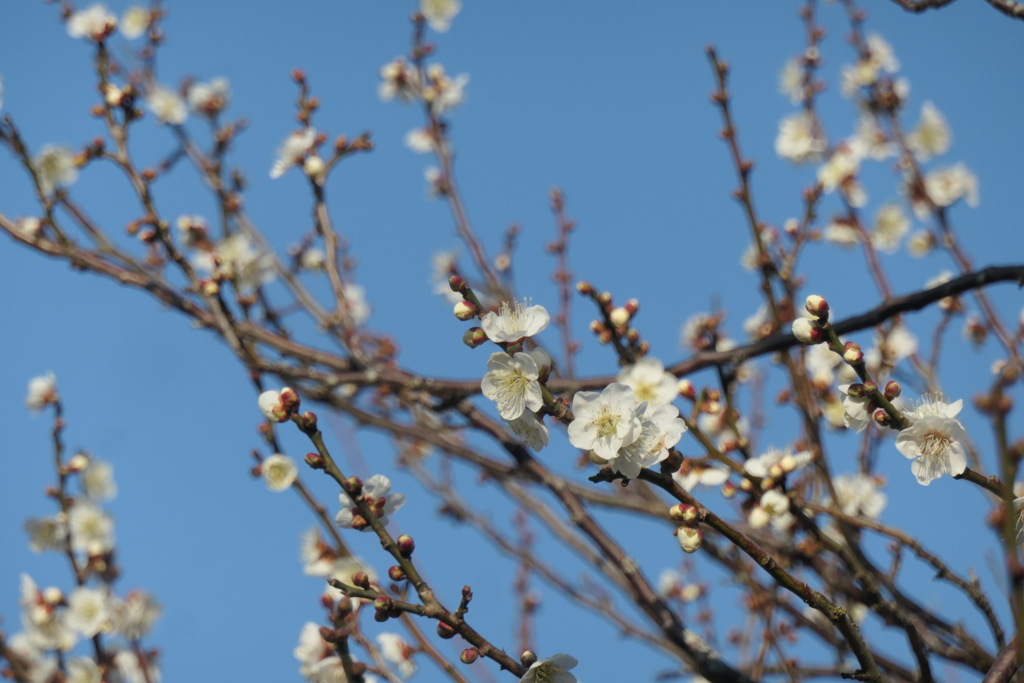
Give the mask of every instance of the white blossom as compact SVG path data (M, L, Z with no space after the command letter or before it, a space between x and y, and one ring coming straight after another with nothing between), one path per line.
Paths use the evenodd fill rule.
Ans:
M916 129L907 135L907 145L913 152L916 158L922 162L945 153L950 146L951 136L947 123L942 115L931 101L926 101L922 106L920 119Z
M487 364L488 371L481 382L482 391L484 396L496 402L501 417L506 420L513 420L520 417L526 409L536 412L543 406L542 390L538 381L539 369L533 357L528 353L519 352L512 355L502 352L492 353Z
M449 29L451 20L458 14L461 9L461 4L460 0L419 0L420 12L424 17L432 29L438 32L445 32Z
M345 306L353 325L359 327L366 323L372 312L371 308L365 297L365 290L362 286L349 282L343 283L342 292L345 299Z
M45 375L36 377L30 380L28 386L28 393L25 400L26 407L34 414L39 414L44 407L60 400L57 391L55 373L49 372Z
M823 239L828 242L844 248L850 248L860 243L861 239L861 235L858 229L844 218L835 217L826 227L822 235Z
M146 7L140 6L132 6L127 9L122 16L120 27L121 32L128 40L133 40L143 35L148 28L152 18L150 12Z
M752 508L748 518L749 525L755 529L760 529L776 519L782 518L789 513L790 503L788 497L777 489L770 489L762 494L758 504Z
M174 125L181 125L186 121L188 114L188 109L183 98L174 90L158 85L151 89L146 95L146 104L149 110L163 123Z
M328 575L330 579L349 585L354 585L353 575L361 572L366 574L370 583L375 584L378 578L374 569L358 556L337 557ZM324 594L337 601L345 594L341 591L326 583L326 589ZM353 605L357 610L361 603L361 599L354 599Z
M816 386L824 388L830 386L834 378L834 370L842 360L841 356L830 349L827 344L811 345L805 352L805 365L810 375L812 381Z
M536 661L520 679L520 683L576 683L576 677L568 672L578 664L577 660L568 654L556 654L554 656Z
M302 251L300 258L300 264L303 269L309 271L315 271L324 270L326 263L326 255L324 251L317 247L310 247Z
M458 248L447 251L435 252L431 260L431 276L430 280L434 285L434 293L443 296L448 302L455 304L463 300L462 294L452 290L448 283L449 276L455 274L458 258Z
M609 460L616 457L619 449L631 444L640 436L645 405L637 406L633 390L624 384L612 383L600 392L576 392L573 402L574 419L568 427L569 442L577 448L594 451L597 456Z
M735 443L745 440L749 432L749 421L744 417L734 420L735 430L730 423L727 410L723 409L714 414L702 413L698 418L698 424L700 431L706 435L715 439L717 445L721 448L730 443Z
M273 454L264 459L260 466L262 475L268 489L275 492L284 491L291 487L298 475L298 471L294 462L291 458L281 454Z
M32 647L41 650L56 650L69 651L73 649L78 639L76 633L67 623L66 611L56 609L55 603L63 597L59 590L51 589L41 592L28 574L21 574L21 588L20 605L22 609L22 622L25 629L26 642ZM48 601L45 596L56 590L55 599Z
M464 99L464 90L470 79L469 74L461 74L453 79L446 74L443 66L435 63L430 66L427 73L427 85L422 94L425 101L429 102L434 113L439 115L461 104Z
M73 550L94 555L106 553L114 548L114 525L112 520L101 508L86 500L79 500L71 509L68 515L68 520Z
M58 188L65 188L73 184L78 179L78 169L73 152L64 146L46 145L32 161L32 168L38 180L40 192L44 195L50 195Z
M151 653L143 663L136 652L128 650L119 650L113 657L115 665L121 677L129 683L160 683L161 673L157 665L156 652Z
M509 428L516 437L518 441L536 451L541 451L549 442L549 431L543 422L532 412L526 409L518 418L508 421Z
M872 419L873 406L871 397L864 392L859 396L853 396L849 395L850 384L845 384L838 387L842 395L842 404L845 411L844 418L845 426L857 432L864 431Z
M931 251L934 245L934 240L930 232L924 228L911 234L907 241L907 250L909 255L915 258L921 258L928 255Z
M107 626L110 618L105 591L83 587L77 587L68 600L67 621L69 626L73 628L87 638L91 638Z
M817 160L827 147L827 143L822 134L820 125L811 113L803 111L784 118L780 123L778 135L775 142L775 149L779 157L798 163Z
M893 203L887 203L880 208L876 215L874 231L872 235L872 243L876 250L891 254L898 250L902 239L910 229L910 221L904 213L900 205Z
M639 433L631 443L620 448L614 457L607 459L612 471L622 474L627 480L638 477L642 469L651 467L668 457L668 450L677 443L687 428L684 421L679 416L678 408L668 403L652 411L647 405L648 412L642 417Z
M33 216L31 217L24 217L17 220L15 224L16 232L21 235L29 239L35 239L41 234L43 227L43 222L38 218Z
M657 359L650 357L644 357L635 363L622 369L617 376L617 382L624 384L632 388L637 401L647 402L650 411L672 402L678 394L677 381L675 377L669 373L665 372L663 364Z
M720 485L726 482L730 476L730 472L723 468L716 465L707 465L685 461L683 466L672 475L677 484L686 491L691 491L699 484L707 487Z
M212 252L214 273L220 278L232 281L240 290L249 291L270 282L276 277L277 269L274 257L256 244L246 233L236 232L217 245ZM207 264L196 263L199 268Z
M317 134L314 128L310 127L299 131L291 133L283 142L279 148L276 159L270 171L270 178L275 179L281 177L288 169L300 162L304 156L308 153L315 143Z
M928 196L937 207L948 207L963 197L968 206L975 207L979 206L978 179L963 163L958 163L948 168L934 170L927 174L924 180L925 189Z
M546 328L550 320L550 316L544 307L540 305L527 306L527 300L522 301L504 302L498 312L488 312L481 318L481 325L490 340L496 343L516 343L527 337L533 336Z
M912 422L911 426L901 431L896 439L896 448L906 457L912 459L911 469L920 484L926 485L943 474L954 476L962 474L967 466L963 445L967 435L962 425L956 417L962 408L962 400L949 404L938 394L924 395L914 411L905 414Z
M72 13L67 22L67 34L73 38L86 38L96 40L100 40L114 31L117 25L116 16L110 13L103 3L95 3L84 9Z
M404 58L400 56L381 67L380 74L382 81L378 89L378 95L382 101L389 101L396 98L401 102L406 103L413 101L419 95L419 73L417 67L408 63Z
M92 658L88 657L77 657L67 661L67 683L102 683L102 673L98 666Z
M746 460L743 466L745 472L752 476L760 478L772 477L776 478L783 473L789 473L802 468L811 462L813 457L810 451L801 451L795 454L788 447L783 450L771 447L760 456Z
M188 103L190 108L198 113L204 113L209 114L219 112L226 107L231 97L231 91L229 81L223 77L217 77L206 83L193 83L188 91Z
M313 576L327 576L331 573L335 560L335 554L331 546L325 543L318 528L314 526L302 534L300 541L300 556L304 566L303 570L306 575Z
M801 59L797 57L787 61L780 73L779 80L779 92L789 98L792 104L796 105L801 103L805 97L804 78L804 70Z
M416 153L423 154L434 152L437 147L437 142L433 134L429 129L423 128L417 128L408 132L404 140L405 145L411 150Z
M877 519L887 503L887 497L879 491L878 482L873 478L863 474L854 475L840 475L833 478L833 482L837 500L843 513L849 516L856 517L862 516Z
M859 173L860 158L850 146L843 144L838 147L829 158L827 162L819 168L817 178L826 194L838 189L843 182Z
M864 113L858 121L854 137L850 139L849 146L856 155L862 159L869 158L876 161L880 161L898 154L898 146L890 140L879 125L875 117Z
M281 400L281 393L274 390L269 390L261 393L258 399L258 404L260 409L267 418L274 422L282 422L287 419L287 414Z
M867 46L870 52L870 60L881 69L889 73L896 73L900 68L900 64L890 44L876 32L868 35L866 40Z
M146 592L139 590L131 590L123 600L112 597L110 609L114 630L130 641L138 640L148 633L161 613L161 609L158 603Z
M381 653L385 660L397 667L399 675L404 679L408 679L416 673L417 667L412 658L415 649L407 642L397 634L385 632L378 634L376 639L381 649Z
M116 497L118 488L113 476L113 466L105 461L93 459L81 474L81 479L85 493L92 501L108 501Z
M53 550L58 551L64 549L68 531L65 521L58 517L46 517L44 518L30 518L22 525L29 536L29 548L36 553Z
M383 526L388 524L388 516L393 514L404 505L406 498L402 493L390 493L391 483L387 477L378 473L370 477L364 482L360 496L373 510ZM344 490L338 495L342 508L336 515L336 523L343 528L352 528L354 518L362 515L352 499ZM362 529L368 532L371 527L367 526Z

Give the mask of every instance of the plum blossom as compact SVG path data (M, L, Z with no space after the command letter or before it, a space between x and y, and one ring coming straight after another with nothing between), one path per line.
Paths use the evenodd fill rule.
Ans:
M900 206L894 203L887 203L880 208L876 214L874 231L871 237L872 244L877 250L890 254L894 253L898 250L902 239L910 229L910 222Z
M229 81L223 77L217 77L206 83L198 83L192 84L188 91L188 103L190 108L197 113L211 115L221 111L226 107L231 97L231 91Z
M450 27L451 20L458 14L461 9L461 4L460 0L419 0L420 12L434 31L445 33Z
M248 291L270 282L275 278L277 270L274 257L259 246L245 233L237 232L218 244L211 254L214 266L214 273L217 277L234 282L237 288ZM201 262L196 265L205 269L208 263Z
M569 424L568 431L570 443L577 448L594 451L597 456L606 460L615 459L620 449L633 443L641 435L643 415L646 409L645 403L637 406L633 390L625 384L613 383L600 392L576 392L573 403L574 420Z
M672 475L677 484L686 491L691 491L699 484L707 487L720 485L726 482L730 475L729 471L716 465L707 465L688 460L684 460L680 469Z
M380 75L382 82L378 89L379 98L385 102L396 98L404 104L415 100L419 93L419 73L416 66L408 63L403 57L399 56L381 68Z
M83 587L77 587L68 600L67 624L87 638L91 638L102 630L108 624L109 616L107 597L105 591Z
M498 312L488 312L481 318L481 325L490 340L496 343L516 343L527 337L533 336L546 328L550 320L550 316L544 307L540 305L527 306L527 300L521 301L503 302Z
M81 480L86 496L93 501L109 501L117 496L117 485L113 475L113 467L110 463L100 460L90 460L88 466L81 472Z
M878 123L876 117L864 113L859 119L854 135L849 141L850 148L861 159L871 159L877 161L881 161L898 154L898 146L890 140Z
M139 640L149 632L160 615L162 610L158 603L147 592L139 590L131 590L122 600L112 596L110 603L110 609L114 630L121 634L129 641Z
M59 395L57 392L55 373L49 372L45 375L36 377L30 380L28 386L28 393L25 400L26 407L34 414L39 414L43 408L60 400Z
M437 149L437 142L435 136L429 129L423 128L417 128L412 130L405 136L404 143L411 151L420 154L425 154L433 152Z
M68 519L73 549L91 555L98 555L110 551L114 546L114 527L113 520L97 506L86 500L79 500L71 509L68 515Z
M439 115L461 104L464 99L464 89L470 78L468 74L461 74L453 78L449 77L441 64L433 64L428 68L426 84L422 94L424 100L429 103L434 113Z
M557 654L549 658L542 659L533 663L521 679L519 683L576 683L576 677L568 672L579 663L574 657L566 654Z
M678 394L677 381L675 377L669 373L665 372L663 364L657 359L650 357L645 357L635 363L624 368L618 373L617 382L624 384L633 389L637 401L643 401L648 403L648 409L653 410L672 402Z
M38 553L51 550L58 551L64 549L68 531L65 521L58 517L47 517L43 518L30 518L24 523L23 527L29 536L29 546L32 551Z
M365 290L362 286L349 282L345 282L342 287L342 293L345 299L345 306L353 325L357 327L361 326L366 323L372 312L371 305L366 301Z
M841 247L848 248L852 247L860 243L861 239L861 233L849 220L844 217L837 216L832 219L824 230L822 236L824 240L830 243Z
M769 477L776 478L804 467L811 462L813 455L808 451L803 451L793 454L790 447L782 450L772 447L760 456L746 460L743 466L746 473L754 477L763 478Z
M287 490L296 480L298 473L295 463L291 458L281 454L274 454L264 459L260 467L262 475L268 489L275 492Z
M313 576L327 576L331 573L335 560L335 553L332 547L324 542L318 528L314 526L302 534L300 541L300 556L304 566L303 570L306 575Z
M734 420L734 424L730 424L728 413L724 409L715 414L703 413L698 417L698 424L700 431L706 435L715 439L717 445L721 448L730 443L740 442L746 438L749 432L749 422L744 416Z
M84 9L71 14L67 21L67 34L73 38L86 38L94 40L101 40L114 31L117 26L117 18L107 10L106 4L101 3L95 3Z
M536 361L531 353L518 352L512 355L502 352L498 352L491 355L487 365L488 371L481 382L481 386L484 396L496 402L501 418L510 421L519 418L525 410L536 412L544 406L541 387L538 381L540 370Z
M789 511L790 503L788 497L777 489L770 489L763 493L757 505L752 508L749 514L748 521L751 527L755 529L760 529L766 526L770 522L788 526L792 515Z
M775 150L779 157L798 163L817 160L827 147L827 143L822 134L820 125L813 115L805 111L785 117L780 123L778 135L775 142Z
M509 428L516 437L518 441L536 451L541 451L549 442L549 431L543 422L532 412L525 410L518 418L508 421Z
M67 683L102 683L103 679L101 670L92 658L88 657L77 657L67 661Z
M802 61L798 56L787 61L780 73L779 80L779 92L789 98L792 104L796 105L801 103L805 97L804 78L804 72Z
M186 121L188 114L188 109L183 98L174 90L158 85L150 90L147 94L146 99L147 108L163 123L174 125L181 125Z
M387 476L376 474L367 479L364 483L359 497L368 504L383 526L388 524L388 516L393 514L404 505L406 498L402 493L390 493L391 483ZM344 528L353 528L353 522L356 517L362 517L357 505L347 493L343 491L338 495L342 508L337 514L335 520L338 525ZM370 526L363 526L362 531L370 531Z
M967 437L964 427L956 418L964 405L961 399L949 405L941 394L929 394L922 397L914 411L905 414L912 422L911 426L901 431L896 439L896 448L906 457L912 459L911 469L920 484L927 486L930 482L944 474L955 476L962 474L967 465L963 444Z
M274 422L284 422L287 418L287 411L281 399L281 392L273 390L269 390L261 393L258 399L258 404L265 417Z
M314 128L310 127L299 131L291 133L282 143L278 151L277 157L270 171L270 178L275 179L281 177L290 168L300 162L305 155L311 150L316 140L317 133Z
M118 650L114 656L114 663L122 679L130 683L161 683L161 674L157 662L157 652L153 651L146 655L144 666L138 653L130 650Z
M805 352L805 365L813 383L820 388L826 388L830 386L834 378L834 370L842 360L841 356L833 351L826 344L812 345Z
M859 157L850 146L843 144L838 147L826 163L819 168L817 177L825 193L829 193L835 190L848 179L855 176L859 170Z
M64 146L46 145L32 161L32 168L38 180L40 192L44 195L50 195L58 188L65 188L73 184L78 178L78 169L73 152Z
M907 145L913 152L918 161L925 162L933 157L943 155L950 147L951 135L947 123L942 115L931 101L926 101L922 106L920 119L916 129L907 135Z
M838 387L842 397L842 403L844 410L844 423L846 427L857 432L862 432L872 420L872 414L874 407L871 397L863 389L863 385L845 384ZM860 389L851 394L850 390L851 386L856 386Z
M385 660L397 667L399 675L404 679L408 679L416 673L417 667L412 658L415 649L407 642L397 634L385 632L378 635L376 639L381 649L381 653Z
M887 503L887 496L880 492L878 483L875 478L862 474L854 475L841 475L834 477L833 481L837 500L843 513L849 516L856 517L862 516L877 519Z
M328 575L330 579L349 585L354 585L353 575L361 572L367 575L370 584L376 584L378 578L375 570L360 557L356 556L337 557ZM335 600L339 600L343 597L344 593L328 583L324 594ZM354 599L353 606L357 609L362 603L362 599Z
M684 421L679 416L678 408L670 404L659 407L652 412L647 405L647 411L642 418L639 432L634 440L629 444L620 448L614 458L605 458L612 470L623 475L628 480L638 477L642 469L651 467L668 457L668 450L677 443L687 428Z
M151 19L151 13L146 7L140 6L132 6L127 9L122 16L120 27L121 32L128 40L133 40L143 35L150 25Z
M977 177L962 163L958 163L951 167L935 170L927 174L924 180L925 189L928 196L937 207L948 207L963 197L968 206L975 208L979 205L978 182ZM920 212L920 202L915 207L915 211ZM923 212L927 215L927 206Z

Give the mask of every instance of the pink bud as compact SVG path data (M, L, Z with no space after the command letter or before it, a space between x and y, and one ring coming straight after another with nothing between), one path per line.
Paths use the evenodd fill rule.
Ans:
M609 306L612 302L612 296L610 292L605 291L597 296L597 302L601 305L605 307Z
M579 293L583 295L588 295L592 294L594 290L592 285L588 282L584 281L580 281L576 284L576 288Z
M687 553L694 553L700 546L702 542L703 536L701 529L697 526L680 526L676 533L677 539L682 550Z
M390 567L388 571L388 576L392 581L399 582L405 580L407 577L404 571L400 566L395 565Z
M437 626L436 631L439 637L443 639L451 639L456 635L456 631L449 625L443 622L438 622Z
M887 426L891 424L891 419L887 412L883 409L879 408L873 413L873 417L876 423L882 426Z
M363 484L362 480L355 476L349 476L343 483L343 487L346 493L353 497L359 496L362 492Z
M410 535L404 534L397 538L397 543L399 551L401 552L403 556L408 557L412 554L415 548L415 544L413 539Z
M322 469L324 466L324 462L321 456L317 453L308 453L304 459L307 465L314 469Z
M479 312L479 308L474 303L467 300L463 300L455 305L454 310L454 314L456 318L463 321L467 321L476 318Z
M844 347L843 358L848 364L855 365L863 362L864 355L859 345L854 342L847 342Z
M483 329L479 327L471 327L463 334L463 343L472 348L476 348L485 343L488 339Z
M465 664L471 664L476 661L479 655L479 651L474 648L467 648L461 653L460 657L460 661Z
M902 391L901 386L895 381L890 381L885 385L884 392L885 398L891 401L893 399L900 396Z
M531 667L538 659L537 655L533 651L529 650L525 650L521 655L520 660L523 666L527 667Z
M818 295L809 295L805 302L805 309L812 315L819 318L827 319L829 311L829 305L825 299Z
M466 281L461 277L457 275L453 275L449 277L448 283L451 290L458 293L464 293L467 286Z
M367 574L363 572L357 572L352 576L352 580L355 585L365 590L368 590L370 586L369 578Z
M635 316L639 309L640 303L636 298L628 300L624 307L631 317Z
M387 595L380 595L375 598L373 605L375 610L386 612L392 608L393 602Z
M690 400L694 400L696 396L695 390L691 381L687 379L681 379L678 384L678 391L681 396Z

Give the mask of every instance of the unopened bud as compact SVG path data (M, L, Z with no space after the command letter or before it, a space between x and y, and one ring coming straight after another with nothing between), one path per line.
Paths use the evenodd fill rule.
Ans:
M320 597L321 604L325 609L329 610L333 610L335 607L335 602L330 595L325 594Z
M351 476L344 480L342 486L346 493L354 497L361 494L363 486L362 480L359 477Z
M697 507L687 504L676 504L671 507L669 511L670 518L674 521L683 523L696 521L698 514Z
M449 625L443 622L439 622L436 629L437 635L443 639L449 639L453 638L456 634L455 629Z
M58 605L64 601L64 595L60 588L51 586L47 588L42 592L43 600L50 605Z
M300 405L300 398L295 390L289 387L285 387L280 392L280 401L286 412L290 414L296 412Z
M880 408L873 413L873 418L876 423L882 426L889 426L891 423L891 419L888 413L884 409Z
M403 534L396 539L398 548L404 557L410 557L415 548L415 543L411 535Z
M304 459L307 465L313 469L322 469L324 466L324 462L321 456L317 453L311 453L307 453Z
M627 301L624 307L631 317L635 316L639 309L640 303L637 299L634 298Z
M363 530L370 526L369 522L362 515L353 515L352 524L352 528L358 531L362 531Z
M724 497L728 499L733 497L737 492L737 487L732 482L728 481L722 485L721 492Z
M583 295L588 295L592 294L594 290L592 285L588 282L584 281L580 281L576 283L576 288L579 293Z
M642 357L647 355L650 349L650 344L646 341L642 341L636 346L637 354Z
M526 650L521 653L520 660L523 666L527 667L531 667L538 659L537 655L533 651L529 650Z
M847 395L852 398L863 398L866 394L865 388L863 384L855 383L848 386L847 391Z
M379 623L383 623L387 621L390 617L389 611L383 610L378 610L374 612L374 620Z
M365 590L368 590L370 586L370 582L369 577L365 572L357 572L352 575L352 580L354 585Z
M694 553L700 546L702 542L703 536L701 529L697 526L680 526L676 533L677 539L682 550L687 553Z
M613 333L609 330L605 329L600 332L598 336L599 343L604 345L608 344L612 341Z
M374 600L373 606L375 610L385 612L390 611L393 605L393 601L387 595L379 595Z
M768 469L768 473L769 477L776 479L781 478L784 473L783 469L779 463L776 463L771 465ZM768 479L762 481L762 487L764 482Z
M748 478L743 478L740 482L740 489L748 492L753 490L754 486L753 482Z
M682 454L671 448L667 457L661 463L661 472L672 473L678 471L683 462L683 458Z
M597 302L601 305L605 307L609 306L612 302L612 296L610 292L605 291L599 294L596 298Z
M817 344L825 341L825 336L819 325L814 321L807 318L797 318L792 324L792 332L799 342L810 345Z
M483 329L479 327L471 327L463 334L463 343L472 348L476 348L484 344L489 339Z
M405 580L407 577L403 569L399 566L395 565L390 567L388 571L388 576L392 581L399 582Z
M900 396L902 391L900 384L895 381L888 381L884 388L884 395L886 399L891 400Z
M316 414L310 411L307 411L298 416L297 423L302 430L308 433L317 432L317 418Z
M476 318L479 312L479 307L471 301L463 300L455 305L454 310L455 317L463 321L467 321Z
M615 307L609 314L610 321L617 327L622 327L628 324L630 319L630 315L624 307Z
M690 400L694 400L696 395L694 387L691 381L687 379L681 379L678 383L677 387L679 395Z
M347 596L343 596L336 602L336 609L342 617L346 616L353 611L353 601Z
M634 328L629 328L626 333L626 338L629 343L635 345L640 341L640 335L639 331Z
M466 281L461 277L457 275L451 275L448 280L449 286L453 292L463 293L467 287Z
M67 465L67 470L70 472L78 472L84 470L89 464L89 457L82 453L78 453L70 458Z
M860 346L854 342L846 342L844 347L843 358L845 362L851 365L859 364L863 362L864 355Z
M809 295L805 302L805 309L812 315L819 318L827 319L829 311L829 305L825 299L818 295Z
M334 643L338 641L336 629L327 626L323 626L319 628L319 633L322 640L328 643Z
M326 164L317 154L311 154L305 161L303 165L303 169L307 176L317 181L321 178L326 169Z
M778 464L783 473L788 473L793 472L797 466L797 460L792 454L785 454L780 460Z
M460 661L465 664L471 664L476 661L479 655L479 651L474 648L467 648L461 653L460 657Z

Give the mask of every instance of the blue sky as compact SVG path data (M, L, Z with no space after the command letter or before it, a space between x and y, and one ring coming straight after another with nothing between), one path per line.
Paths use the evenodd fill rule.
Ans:
M467 102L452 117L458 176L476 232L493 253L509 223L522 225L516 262L518 291L553 310L558 306L545 244L556 236L546 194L557 184L568 196L568 213L580 222L571 247L571 270L621 299L641 299L639 326L657 358L677 360L679 326L688 316L721 301L735 337L759 303L755 277L738 264L749 233L730 194L735 180L708 96L713 84L703 47L712 42L732 65L731 89L744 152L755 160L754 193L762 217L778 226L801 210L800 190L813 181L813 169L786 164L772 150L778 121L793 108L777 91L777 72L804 44L797 3L488 3L468 2L448 34L432 36L449 74L470 73ZM247 376L226 347L147 297L51 261L7 240L0 247L0 284L8 333L0 337L0 412L4 434L0 488L0 608L8 631L17 630L17 576L27 570L42 584L70 585L66 569L57 557L31 555L20 527L24 517L51 512L42 490L51 482L47 418L32 418L22 406L27 379L53 369L67 406L69 446L85 448L114 464L122 493L114 504L124 586L153 590L167 610L150 642L163 648L166 679L299 680L291 651L304 621L320 619L317 580L301 576L297 537L312 521L295 496L270 494L247 474L259 416ZM303 67L323 105L315 124L333 135L372 131L376 149L345 162L327 188L334 219L358 260L356 275L374 308L370 327L395 334L402 364L431 375L481 377L486 359L459 342L463 328L427 286L431 254L457 243L447 206L426 200L423 169L432 162L403 147L404 133L421 123L417 110L377 100L378 68L407 49L411 4L320 0L273 3L169 1L160 79L229 77L235 95L228 113L251 121L232 158L249 176L248 213L281 250L311 228L309 189L297 173L272 182L267 175L278 142L294 127L292 68ZM954 145L941 164L963 161L980 177L981 207L953 209L953 221L977 265L1012 262L1024 254L1018 196L1024 153L1019 127L1023 27L980 3L958 2L941 11L912 16L880 0L869 7L868 29L889 38L911 83L910 124L924 100L932 100L951 124ZM0 43L4 106L33 148L51 142L80 146L101 131L87 112L96 99L88 44L67 37L51 4L21 2L5 11L5 40ZM393 450L379 435L347 436L344 420L325 417L334 446L357 473L387 472L410 499L395 525L415 536L428 576L451 605L465 582L474 586L473 624L511 650L512 564L496 560L478 536L437 517L436 504L393 466ZM884 516L977 572L991 589L999 555L982 522L987 506L965 483L942 480L922 489L891 445L882 458L890 502ZM538 634L543 653L573 652L581 681L653 675L671 663L592 621L545 589ZM840 318L878 303L859 253L816 244L803 262L808 290L826 295ZM74 196L116 236L133 217L125 183L111 168L95 167L78 180ZM613 515L606 520L653 578L681 555L666 531ZM985 388L995 347L977 353L960 345L956 328L942 372L947 393L966 399ZM157 201L165 215L212 214L213 203L198 179L181 166L157 185ZM911 291L951 264L941 254L915 261L902 254L883 258L896 292ZM853 60L841 7L823 5L825 76L832 84L840 66ZM14 216L34 213L27 182L8 154L0 157L0 210ZM593 313L578 299L575 327L583 373L610 374L615 361L585 330ZM984 629L964 605L911 566L906 577L922 599L964 618L980 634ZM513 507L486 484L460 469L467 497L507 528ZM833 139L852 133L855 111L831 86L819 105ZM169 132L146 121L135 144L137 158L151 164L174 147ZM865 178L873 209L898 195L887 164L874 164ZM782 444L794 438L796 425L788 411L772 408L765 442ZM852 470L857 442L839 436L831 449L835 471ZM1023 303L1013 287L1001 286L992 295L1012 326ZM558 436L544 462L568 473L576 451ZM718 587L715 609L728 623L743 623L733 594ZM542 552L573 578L583 569L562 550L546 542ZM964 420L985 453L992 442L983 420L967 407ZM938 318L932 310L908 319L923 340ZM364 556L386 569L372 538L352 541ZM300 457L309 447L291 433L283 439L289 453ZM330 485L313 479L320 498L336 506ZM419 680L437 680L440 675L425 664ZM832 196L821 216L838 209Z

